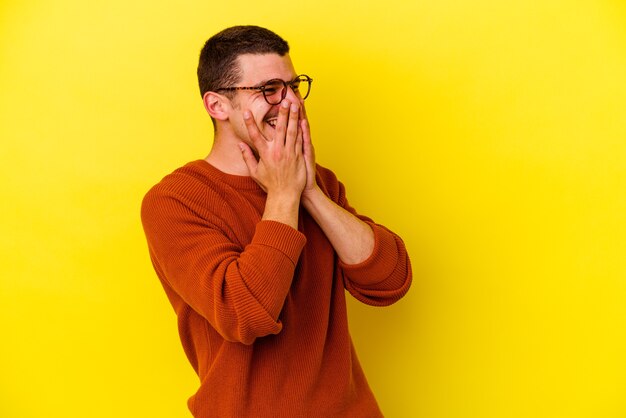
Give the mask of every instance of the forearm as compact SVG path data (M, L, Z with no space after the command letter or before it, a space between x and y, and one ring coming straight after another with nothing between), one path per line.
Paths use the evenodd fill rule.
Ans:
M335 203L329 198L316 186L314 190L302 195L302 204L321 228L342 261L346 264L357 264L365 260L372 254L375 244L374 233L369 225Z

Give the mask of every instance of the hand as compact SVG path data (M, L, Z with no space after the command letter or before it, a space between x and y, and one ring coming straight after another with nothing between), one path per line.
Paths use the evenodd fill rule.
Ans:
M246 144L240 142L243 158L252 178L270 195L299 200L307 180L307 170L303 154L303 133L300 127L299 118L299 106L284 99L280 107L274 137L268 139L260 131L249 111L244 112L244 120L250 137L259 155L259 160L256 159L250 147Z

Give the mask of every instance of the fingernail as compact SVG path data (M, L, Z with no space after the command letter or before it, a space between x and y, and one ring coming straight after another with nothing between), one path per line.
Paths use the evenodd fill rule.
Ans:
M284 100L281 105L282 105L283 108L288 108L290 104L289 103L287 100Z
M250 111L245 111L243 115L244 119L246 119L246 120L251 118L251 115Z
M241 151L243 152L244 150L245 149L243 144L241 143L238 144L238 145Z
M295 104L291 104L291 110L292 112L296 112L298 110L298 106Z

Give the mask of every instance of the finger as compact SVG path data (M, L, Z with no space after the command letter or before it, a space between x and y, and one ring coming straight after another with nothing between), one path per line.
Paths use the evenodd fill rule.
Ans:
M278 140L282 144L284 144L287 127L289 114L290 104L289 100L283 100L280 106L274 139Z
M258 162L255 157L252 151L248 145L244 143L238 143L239 147L242 153L242 156L246 165L248 169L251 174L256 173Z
M249 135L253 143L257 150L265 148L267 140L262 134L255 121L250 111L246 110L244 113L244 121Z
M308 119L305 106L304 107L304 102L301 102L300 111L300 119Z
M300 157L303 153L303 131L301 127L302 119L298 124L298 131L295 143L295 152L297 157Z
M302 140L303 142L302 147L305 159L310 162L314 162L314 151L313 146L311 140L309 125L307 119L302 119L300 124L302 131Z
M300 107L300 119L306 121L306 128L308 131L308 135L310 141L310 126L308 122L308 119L305 106L304 107L304 103L302 103ZM302 128L302 124L300 124L301 129Z
M299 107L296 103L292 103L290 107L289 119L287 127L287 131L285 141L285 145L288 149L292 149L296 141L297 136L299 127Z

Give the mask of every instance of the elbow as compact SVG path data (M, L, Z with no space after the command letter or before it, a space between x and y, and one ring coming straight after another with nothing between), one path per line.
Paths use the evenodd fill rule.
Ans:
M262 338L270 335L274 335L279 334L282 329L282 324L279 322L274 322L273 327L268 327L249 329L243 330L239 333L237 341L245 345L252 345L258 338Z
M348 291L358 300L366 304L373 306L388 306L398 301L406 295L412 283L412 272L410 262L407 257L405 262L399 264L391 275L381 282L371 285L364 285L354 281L346 280L345 285Z
M247 315L240 317L233 321L219 321L217 325L216 329L226 341L244 344L245 345L251 345L259 338L265 337L269 335L275 335L281 332L282 328L282 322L274 320L266 313L257 312L251 315Z

